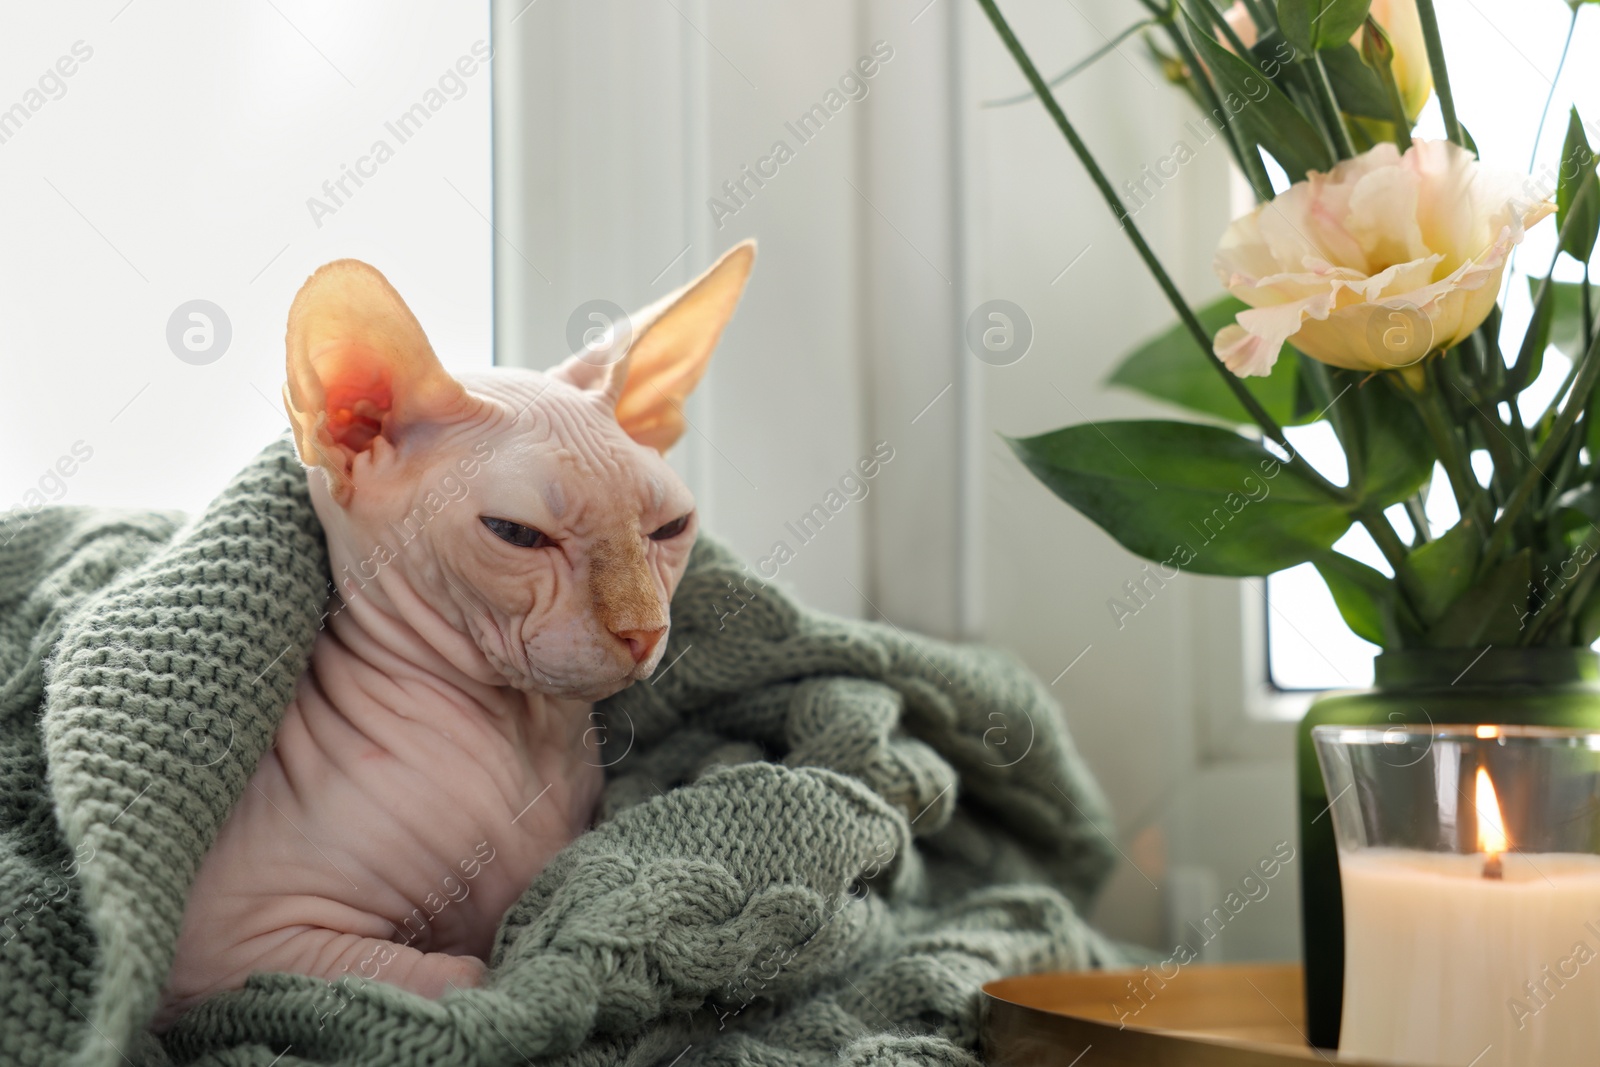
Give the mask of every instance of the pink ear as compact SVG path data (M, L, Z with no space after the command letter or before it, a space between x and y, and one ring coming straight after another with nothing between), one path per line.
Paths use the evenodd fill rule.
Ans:
M325 470L334 500L346 506L355 490L349 476L355 456L373 447L377 437L394 446L411 426L467 416L480 403L443 369L411 311L379 271L360 261L345 259L324 265L305 282L290 308L286 341L287 383L283 392L302 461Z
M574 354L551 372L581 388L602 391L615 406L617 421L634 440L664 453L682 434L686 425L681 408L703 375L722 332L737 306L754 260L755 242L749 239L731 249L697 279L630 317L633 339L622 359L608 366L596 366Z

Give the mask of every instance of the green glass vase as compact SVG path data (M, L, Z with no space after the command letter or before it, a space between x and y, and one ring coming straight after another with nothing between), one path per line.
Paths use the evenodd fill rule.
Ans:
M1338 1045L1343 990L1344 934L1340 879L1329 802L1311 738L1312 727L1325 724L1360 726L1463 723L1600 727L1600 659L1593 650L1576 648L1488 648L1389 650L1375 657L1375 685L1370 690L1331 692L1315 700L1301 724L1297 742L1303 935L1307 1036L1313 1045L1332 1050Z

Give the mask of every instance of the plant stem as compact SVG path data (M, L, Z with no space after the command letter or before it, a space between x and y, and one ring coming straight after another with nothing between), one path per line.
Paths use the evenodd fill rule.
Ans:
M1595 420L1600 417L1600 399L1591 393L1588 397L1580 398L1585 407L1582 417L1581 430L1577 435L1570 450L1570 463L1563 466L1563 470L1569 473L1572 466L1576 466L1581 458L1578 453L1595 435ZM1586 261L1580 292L1582 307L1582 321L1584 346L1592 345L1596 339L1594 316L1591 300L1590 266ZM1558 487L1567 483L1566 479L1559 476L1556 480ZM1593 465L1599 457L1591 455L1588 462ZM1559 488L1554 496L1559 498Z
M1370 534L1394 572L1398 589L1413 614L1419 620L1424 618L1418 607L1424 602L1423 591L1417 578L1409 563L1406 547L1388 519L1381 511L1364 510L1357 513L1355 517Z
M1448 139L1459 146L1465 147L1465 141L1455 108L1442 41L1439 30L1433 0L1415 0L1422 27L1430 68L1440 102L1441 111Z
M1490 361L1483 347L1483 337L1476 330L1461 339L1461 345L1456 350L1461 353L1461 367L1474 388L1470 393L1462 388L1461 392L1462 397L1476 398L1483 393L1483 382L1487 381L1490 374Z
M1526 507L1545 471L1560 455L1567 437L1583 410L1600 374L1600 338L1591 343L1579 364L1582 369L1531 465L1494 524L1488 547L1480 564L1479 578L1488 573L1509 541L1513 525Z
M1590 265L1585 261L1580 297L1582 304L1582 326L1585 345L1592 345L1596 339L1594 316L1591 299ZM1593 422L1600 414L1596 396L1592 394L1581 399L1585 406L1583 416L1583 431L1574 442L1571 452L1573 461L1577 462L1579 449L1594 436ZM1597 457L1590 455L1590 463L1596 463ZM1565 484L1563 479L1557 478L1557 485Z
M1016 61L1051 117L1077 156L1189 333L1266 436L1275 442L1289 457L1287 462L1321 492L1333 499L1348 503L1354 494L1331 483L1290 445L1281 428L1239 378L1230 371L1214 353L1211 338L1162 266L1086 145L1081 139L998 8L995 0L978 0L1008 50Z
M1415 532L1413 548L1428 543L1432 538L1428 520L1426 515L1424 503L1419 493L1407 498L1404 503L1408 517L1411 521Z
M1506 368L1504 357L1499 341L1499 335L1502 324L1502 316L1499 303L1496 303L1477 332L1486 351L1486 361L1489 373L1488 389L1480 393L1479 399L1496 393L1504 383Z
M1542 137L1542 132L1552 105L1557 86L1562 75L1574 35L1580 8L1579 4L1573 4L1571 16L1557 67L1549 87L1536 129L1527 170L1531 173L1536 165L1539 143Z
M1383 54L1389 57L1375 66L1369 65L1369 69L1373 69L1384 89L1390 109L1394 143L1403 154L1410 146L1412 124L1405 111L1403 100L1392 68L1393 64L1392 55L1387 51ZM1363 53L1364 62L1367 53Z
M1545 517L1551 508L1560 498L1562 490L1578 461L1583 439L1576 434L1561 452L1553 476L1541 487L1540 502L1535 508L1536 515L1541 518Z
M1474 445L1473 428L1492 458L1490 483L1488 487L1488 510L1489 516L1505 500L1509 483L1520 474L1519 455L1492 405L1485 409L1484 380L1462 382L1464 376L1453 372L1452 367L1467 368L1465 361L1453 365L1449 360L1442 360L1439 378L1449 382L1454 392L1444 391L1444 399L1456 414L1456 420L1466 432L1466 443L1469 458ZM1482 338L1476 332L1467 339L1479 357L1475 365L1482 365L1491 357L1483 351ZM1473 386L1473 392L1468 392L1468 385Z
M1421 390L1412 390L1409 386L1397 385L1418 410L1444 468L1460 513L1464 517L1475 515L1486 529L1492 510L1479 506L1483 499L1483 490L1472 473L1469 455L1457 431L1455 417L1444 407L1438 362L1446 357L1436 357L1425 369L1429 380ZM1399 376L1391 376L1391 383Z
M1498 422L1476 405L1473 405L1475 416L1481 426L1484 444L1491 456L1495 478L1490 484L1498 488L1502 474L1508 481L1515 465L1515 460L1508 446L1508 442Z
M1549 90L1540 114L1531 148L1527 170L1531 175L1537 163L1538 150L1542 135L1559 81L1562 75L1575 32L1576 23L1581 4L1571 4L1572 13L1556 70L1550 82ZM1508 289L1513 279L1518 254L1521 249L1520 245L1512 248L1507 265L1505 283Z
M1506 403L1510 418L1510 428L1517 436L1517 448L1519 455L1527 456L1532 447L1531 438L1523 420L1520 408L1515 398Z
M1112 52L1122 43L1137 32L1150 28L1162 22L1161 18L1154 17L1141 20L1127 27L1083 58L1046 82L1052 89L1058 87ZM1014 96L985 102L979 106L985 108L994 108L1010 106L1034 99L1032 89Z
M1585 347L1592 342L1595 335L1595 327L1593 309L1591 301L1591 282L1589 264L1585 262L1581 288L1582 306L1582 323Z
M1351 159L1356 153L1341 113L1324 64L1319 52L1313 51L1309 76L1313 92L1325 114L1334 139L1334 147L1340 159Z

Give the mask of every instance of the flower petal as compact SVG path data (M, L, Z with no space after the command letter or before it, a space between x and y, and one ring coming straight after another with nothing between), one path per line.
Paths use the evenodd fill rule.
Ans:
M1219 331L1214 341L1214 352L1240 377L1265 375L1270 372L1284 343L1301 329L1305 319L1325 319L1331 310L1332 300L1330 293L1321 292L1297 301L1271 306L1248 309L1237 314L1235 324Z
M1275 363L1281 346L1269 346L1264 339L1248 332L1236 324L1229 324L1220 329L1214 338L1214 352L1237 377L1267 376Z
M1323 173L1314 172L1262 206L1229 224L1212 264L1229 291L1250 306L1213 343L1218 356L1240 376L1266 374L1286 340L1314 358L1339 367L1378 371L1411 365L1429 353L1458 343L1482 323L1494 306L1510 253L1529 227L1554 210L1543 190L1529 179L1483 166L1471 152L1446 141L1417 141L1403 154L1386 142Z

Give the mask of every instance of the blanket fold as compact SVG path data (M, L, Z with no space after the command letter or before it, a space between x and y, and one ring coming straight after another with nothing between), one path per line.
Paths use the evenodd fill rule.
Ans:
M189 1012L161 1041L147 1033L197 865L272 739L320 626L331 586L322 536L291 441L272 442L201 515L53 506L0 524L0 899L20 903L0 924L0 999L11 1017L0 1031L0 1062L107 1064L676 1064L977 1063L979 985L1005 973L1123 963L1121 953L1079 917L1114 859L1105 800L1072 745L1049 691L1009 655L810 611L755 577L733 554L703 534L672 603L673 629L657 675L596 706L608 778L595 828L561 852L506 915L495 941L487 986L428 1001L353 973L335 982L265 973Z

